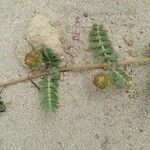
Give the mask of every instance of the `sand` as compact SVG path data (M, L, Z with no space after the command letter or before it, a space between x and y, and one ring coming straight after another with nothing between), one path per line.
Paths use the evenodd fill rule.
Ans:
M0 150L146 150L150 149L150 112L145 109L145 105L149 98L146 94L146 88L149 78L149 66L134 66L126 67L126 71L132 78L133 84L129 91L112 86L105 90L100 90L93 85L92 82L94 75L104 70L97 70L81 72L71 72L61 74L59 85L59 110L55 113L45 113L41 108L39 104L39 98L38 91L30 82L22 83L8 87L3 92L2 99L7 105L7 111L0 114ZM97 62L88 48L88 36L90 28L94 22L103 23L108 31L110 38L117 53L120 59L148 56L148 50L144 47L149 44L150 30L150 0L0 0L0 61L0 83L12 79L18 78L28 74L30 70L18 61L18 57L24 52L28 52L31 48L25 38L25 34L28 23L36 13L44 13L59 20L65 27L65 32L63 44L70 58L67 64L76 64ZM39 80L34 80L38 84Z

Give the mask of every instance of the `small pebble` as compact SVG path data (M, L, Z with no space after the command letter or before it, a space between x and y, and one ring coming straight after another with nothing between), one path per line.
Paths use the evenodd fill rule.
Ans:
M84 13L84 17L88 17L88 14L86 13Z
M140 132L143 132L142 128L141 130L140 128Z
M143 34L143 31L140 31L140 34Z
M123 37L123 39L126 45L131 46L129 47L133 46L134 41L132 39L128 40L127 39Z

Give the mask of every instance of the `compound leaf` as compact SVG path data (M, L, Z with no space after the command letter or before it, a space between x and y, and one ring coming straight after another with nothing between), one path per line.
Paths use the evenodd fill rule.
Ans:
M110 67L109 69L109 73L113 81L114 80L115 81L117 85L123 88L128 87L130 84L130 79L128 75L122 70L121 70L116 67Z
M54 53L52 49L50 48L44 48L40 50L40 52L42 60L43 63L50 67L54 66L58 66L60 63L60 61L57 55L55 54Z
M104 28L103 25L100 25L94 24L91 31L89 36L90 48L91 49L93 50L95 57L97 57L97 58L102 60L103 62L107 62L116 63L117 61L117 56L114 51L112 45L112 44L108 37L107 32Z
M47 110L51 109L54 113L58 107L58 81L59 73L58 68L55 68L55 67L51 69L51 73L40 82L41 88L40 87L41 99L41 105L43 109L47 111Z

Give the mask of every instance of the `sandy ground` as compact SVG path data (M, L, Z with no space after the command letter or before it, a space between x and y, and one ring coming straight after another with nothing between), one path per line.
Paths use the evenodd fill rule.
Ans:
M150 117L149 112L145 108L145 101L149 100L145 91L148 80L149 66L133 66L126 68L127 72L133 79L133 84L129 92L112 87L102 91L96 88L92 83L93 76L103 70L98 70L83 72L74 72L61 74L61 79L59 83L59 110L55 113L46 113L42 111L39 105L39 97L37 89L29 82L19 84L7 88L3 93L3 99L5 103L9 102L6 113L0 113L0 150L150 150ZM29 51L30 47L25 39L25 32L28 23L37 12L48 14L51 17L52 16L62 22L66 27L64 44L68 53L70 54L70 60L67 64L74 64L96 62L88 48L88 34L91 26L94 22L103 23L106 27L113 42L114 47L120 58L142 57L149 55L145 47L149 43L150 31L150 0L0 0L0 78L0 82L19 77L28 74L29 70L24 68L18 61L17 58L21 51Z

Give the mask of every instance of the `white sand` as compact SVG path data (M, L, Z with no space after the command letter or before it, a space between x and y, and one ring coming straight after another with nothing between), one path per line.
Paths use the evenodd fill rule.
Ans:
M145 90L148 79L148 72L149 66L141 66L133 67L127 67L127 71L133 79L133 85L128 93L115 87L110 87L109 89L102 91L93 86L92 81L93 76L101 70L97 70L84 72L79 72L65 73L61 75L61 79L59 83L59 109L55 114L51 113L47 114L41 110L39 105L38 92L30 82L18 84L7 88L3 93L3 100L10 103L7 107L7 112L0 114L0 150L150 150L150 116L145 109ZM25 31L27 24L35 14L36 12L45 13L61 21L66 26L64 46L68 47L68 53L74 56L70 58L70 63L87 63L95 61L92 56L91 51L88 50L88 35L91 25L95 22L104 24L108 31L116 51L121 58L146 56L147 53L144 47L148 44L150 35L150 0L0 0L0 68L0 82L19 77L28 74L29 70L24 68L16 59L16 55L20 55L20 52L30 51L30 47L25 39ZM88 17L83 16L86 12Z

